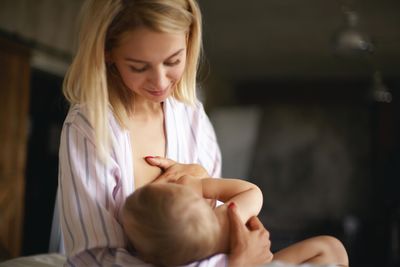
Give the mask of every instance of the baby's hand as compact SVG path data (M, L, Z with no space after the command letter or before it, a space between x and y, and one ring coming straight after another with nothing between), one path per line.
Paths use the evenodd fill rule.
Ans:
M184 164L178 163L170 159L161 157L147 156L145 158L146 162L152 166L158 167L162 170L162 174L156 178L153 182L170 182L178 179L183 176L188 175L193 176L191 177L200 179L209 176L207 172L201 165L197 164Z
M199 196L204 197L203 192L203 187L202 180L189 175L185 175L174 181L170 181L172 182L180 184L184 186L188 186L198 194ZM216 206L216 200L214 199L205 199L210 206L210 207L214 209Z
M202 184L201 179L195 178L193 176L187 175L185 175L176 180L176 183L181 185L190 187L193 190L202 197L203 197L203 195Z

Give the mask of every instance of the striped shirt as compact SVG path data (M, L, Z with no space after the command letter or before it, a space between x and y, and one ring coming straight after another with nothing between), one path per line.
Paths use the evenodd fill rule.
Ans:
M64 122L61 138L59 157L59 182L61 221L61 225L67 257L67 266L150 266L127 251L127 239L121 226L121 211L125 198L134 191L133 161L130 136L129 132L121 127L111 112L109 118L109 127L112 143L110 151L105 165L98 157L93 136L93 129L89 122L84 108L80 105L74 105L70 110ZM166 139L166 157L181 163L199 163L214 177L219 177L221 169L221 156L213 128L200 102L192 107L179 102L173 98L169 98L164 103ZM191 264L190 266L214 267L227 265L226 255L219 254L202 261Z

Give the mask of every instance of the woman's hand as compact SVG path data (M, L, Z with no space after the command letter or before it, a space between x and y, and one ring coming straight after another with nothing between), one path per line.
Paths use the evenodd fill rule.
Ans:
M175 181L182 177L187 175L191 176L195 178L200 178L209 177L209 175L205 169L201 165L195 164L184 164L178 163L170 159L161 157L145 157L146 162L153 166L161 168L163 172L160 176L155 179L154 182L168 182Z
M247 228L242 222L236 212L236 208L233 202L228 208L228 212L230 232L230 253L228 256L228 267L249 267L258 266L272 261L273 257L270 247L269 232L264 227L260 220L256 217L251 217L247 224Z

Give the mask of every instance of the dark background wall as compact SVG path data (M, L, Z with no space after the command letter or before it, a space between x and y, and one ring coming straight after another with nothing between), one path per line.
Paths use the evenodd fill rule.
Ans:
M30 125L30 132L28 142L28 147L26 173L26 185L25 202L24 237L22 253L27 255L47 252L49 248L50 233L56 193L58 169L58 152L59 140L63 121L65 117L68 106L61 93L62 77L37 69L33 69L31 74Z
M204 13L206 66L203 71L207 104L216 127L224 157L223 173L227 176L241 176L258 184L264 192L264 206L260 217L271 232L273 248L278 249L300 239L317 234L331 234L342 240L348 249L351 266L399 266L400 248L398 191L400 166L400 105L399 101L400 79L400 56L398 48L400 44L400 6L398 1L286 1L200 1ZM340 54L335 48L335 36L346 27L345 11L352 10L358 14L358 30L375 46L372 52L354 51ZM383 84L392 96L392 103L377 102L372 96L377 89L375 73L380 73Z

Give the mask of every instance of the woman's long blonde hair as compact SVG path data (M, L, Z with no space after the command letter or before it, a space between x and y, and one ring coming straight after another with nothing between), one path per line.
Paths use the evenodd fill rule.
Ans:
M172 33L183 32L187 34L187 57L185 70L181 79L177 84L173 92L173 97L182 102L193 104L196 100L196 79L202 45L201 38L201 13L195 0L87 0L82 7L80 17L80 28L77 53L64 79L63 90L65 96L71 105L82 104L86 107L90 122L94 130L96 146L102 156L109 150L110 139L108 121L108 114L110 107L121 126L125 127L127 116L131 114L133 94L125 87L118 73L116 74L112 67L107 65L105 54L118 44L120 37L126 32L143 26L155 31Z

